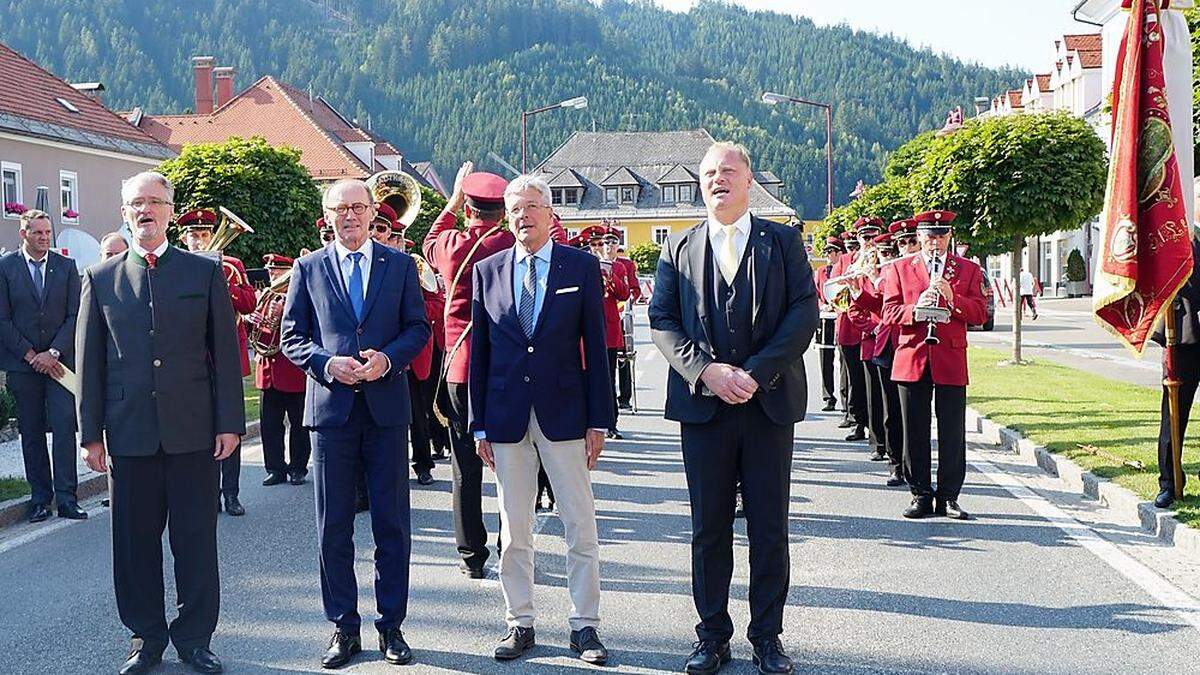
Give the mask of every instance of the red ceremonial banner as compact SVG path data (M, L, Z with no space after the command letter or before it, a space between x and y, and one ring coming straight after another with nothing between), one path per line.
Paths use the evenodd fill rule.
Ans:
M1121 42L1112 93L1113 122L1112 147L1107 187L1098 274L1093 302L1096 320L1137 355L1142 356L1150 333L1192 271L1190 229L1183 197L1165 90L1163 34L1157 1L1131 0L1127 27Z

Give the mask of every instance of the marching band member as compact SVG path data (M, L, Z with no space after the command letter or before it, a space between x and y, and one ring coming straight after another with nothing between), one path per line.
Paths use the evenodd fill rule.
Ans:
M467 162L459 170L451 196L423 242L423 251L428 262L446 281L445 340L447 347L445 380L450 402L453 519L458 550L463 559L459 569L470 578L484 578L484 566L489 555L481 503L483 463L476 453L474 439L467 427L468 406L467 387L470 346L472 287L472 270L475 263L499 251L511 248L515 242L515 236L499 222L504 218L503 196L507 181L493 173L473 172L473 163ZM461 209L467 225L464 229L457 228L457 214Z
M872 361L876 348L876 331L880 321L881 299L877 289L879 263L882 258L879 241L889 236L885 233L875 237L871 244L874 252L862 275L851 283L858 290L847 313L847 319L863 334L860 346L860 358L864 372L865 398L867 410L869 446L873 452L871 461L882 461L887 458L884 418L884 403L878 368Z
M311 447L309 433L302 427L305 396L305 374L280 352L280 323L286 291L274 287L263 290L250 324L255 337L256 386L261 392L260 427L266 476L262 482L265 487L288 482L294 486L306 483ZM273 283L290 272L294 259L278 254L270 253L263 256L263 261ZM284 422L285 416L290 430L287 441L289 459L285 461Z
M605 240L609 233L608 228L602 225L592 225L580 233L581 238L588 241L592 254L599 258L604 292L603 299L603 308L605 320L606 341L610 379L613 385L613 398L614 412L617 407L615 382L618 354L624 343L623 331L618 303L629 298L629 287L621 268L615 262L615 256L609 257ZM614 415L614 425L607 433L608 438L617 439L623 438L616 426L620 413Z
M246 328L242 317L254 311L257 301L255 290L248 280L242 261L234 257L222 254L222 265L228 285L230 299L237 317L237 332L242 376L246 378L251 373ZM203 208L185 213L177 219L177 225L183 229L183 241L190 252L207 251L211 246L214 228L217 222L217 215L214 210ZM223 503L225 512L232 516L244 516L245 510L239 500L239 486L241 462L241 444L228 458L220 461L220 489L217 507L219 512Z
M840 312L836 321L836 342L843 359L843 365L847 374L849 383L848 416L854 431L844 438L848 441L867 440L866 430L868 423L866 372L861 359L862 331L851 322L844 312ZM858 246L848 246L848 252L840 257L830 276L837 277L852 272L852 266L858 263L860 256L872 248L872 239L882 230L882 221L877 218L860 217L852 227Z
M826 239L825 250L829 262L816 272L815 279L819 303L820 317L816 339L819 354L822 380L823 411L834 411L837 406L837 397L834 387L834 366L837 355L837 347L835 343L835 332L836 314L824 294L823 285L830 279L837 257L846 252L841 237L831 236Z
M640 285L636 263L631 259L623 255L624 251L621 247L619 238L614 229L606 238L606 249L615 262L623 266L625 279L628 285L630 294L628 300L623 303L622 317L627 313L632 314L633 304L641 300L643 296ZM632 410L631 406L634 383L632 358L623 358L619 361L617 382L618 392L618 409ZM631 344L623 346L628 350L632 350L634 346Z
M878 324L875 330L875 348L871 360L877 366L877 375L882 393L885 446L889 463L889 476L886 483L890 488L906 484L903 461L903 423L897 384L892 377L892 366L894 354L899 340L899 326L882 321L882 276L876 295L879 301L878 314ZM880 246L881 259L887 262L916 252L919 247L916 237L916 221L912 219L893 222L888 228L893 246Z
M953 253L950 248L953 211L928 211L915 216L922 253L886 267L883 278L883 321L899 326L899 340L895 349L892 375L898 386L904 433L904 463L913 499L903 515L908 518L922 518L936 513L961 520L970 517L957 503L966 472L965 408L968 379L967 350L967 325L984 323L987 314L981 269L976 264ZM936 492L931 483L930 403L936 408L939 456ZM949 319L940 325L915 318L919 309L944 308Z

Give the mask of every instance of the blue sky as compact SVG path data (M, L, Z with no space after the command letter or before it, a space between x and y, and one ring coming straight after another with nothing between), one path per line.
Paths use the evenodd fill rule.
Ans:
M964 60L991 66L1013 65L1032 72L1048 71L1055 36L1064 33L1098 32L1098 28L1074 22L1069 14L1078 0L733 0L738 4L753 10L767 10L807 17L819 25L846 23L856 29L894 35L916 46L925 47ZM662 6L675 11L687 11L695 0L655 0Z

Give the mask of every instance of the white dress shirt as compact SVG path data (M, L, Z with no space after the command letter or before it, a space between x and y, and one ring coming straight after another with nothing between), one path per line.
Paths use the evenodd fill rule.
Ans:
M40 286L44 289L45 283L46 267L48 263L48 253L44 254L39 261L31 257L26 250L25 246L21 246L20 249L22 256L25 260L29 271L31 280L35 283L35 288L39 286L38 281L41 282ZM39 279L34 279L35 274L41 277ZM40 262L40 265L34 264Z
M739 261L743 258L748 241L751 227L751 215L748 211L731 224L736 228L733 232L735 250ZM718 255L725 243L726 231L726 224L720 222L710 214L707 223L708 236L714 255Z
M334 246L344 290L349 294L349 280L353 271L354 263L350 258L351 250L335 239ZM373 252L373 241L368 237L356 252L363 253L363 258L359 262L363 284L363 298L364 304L369 286L370 271ZM385 367L380 376L381 378L390 372L391 364L387 355L380 352L386 363ZM327 381L335 381L330 372L331 360L326 362L324 373ZM357 357L357 354L348 356Z

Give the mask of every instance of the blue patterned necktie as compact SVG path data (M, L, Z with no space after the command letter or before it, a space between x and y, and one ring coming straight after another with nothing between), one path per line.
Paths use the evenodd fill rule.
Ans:
M534 329L534 308L536 293L537 276L536 267L536 259L533 255L526 258L527 270L523 285L519 308L519 317L521 325L527 337L532 337Z
M350 252L350 257L353 267L348 284L348 292L350 297L350 301L356 318L361 322L364 301L363 282L363 272L360 264L363 256L362 252Z

